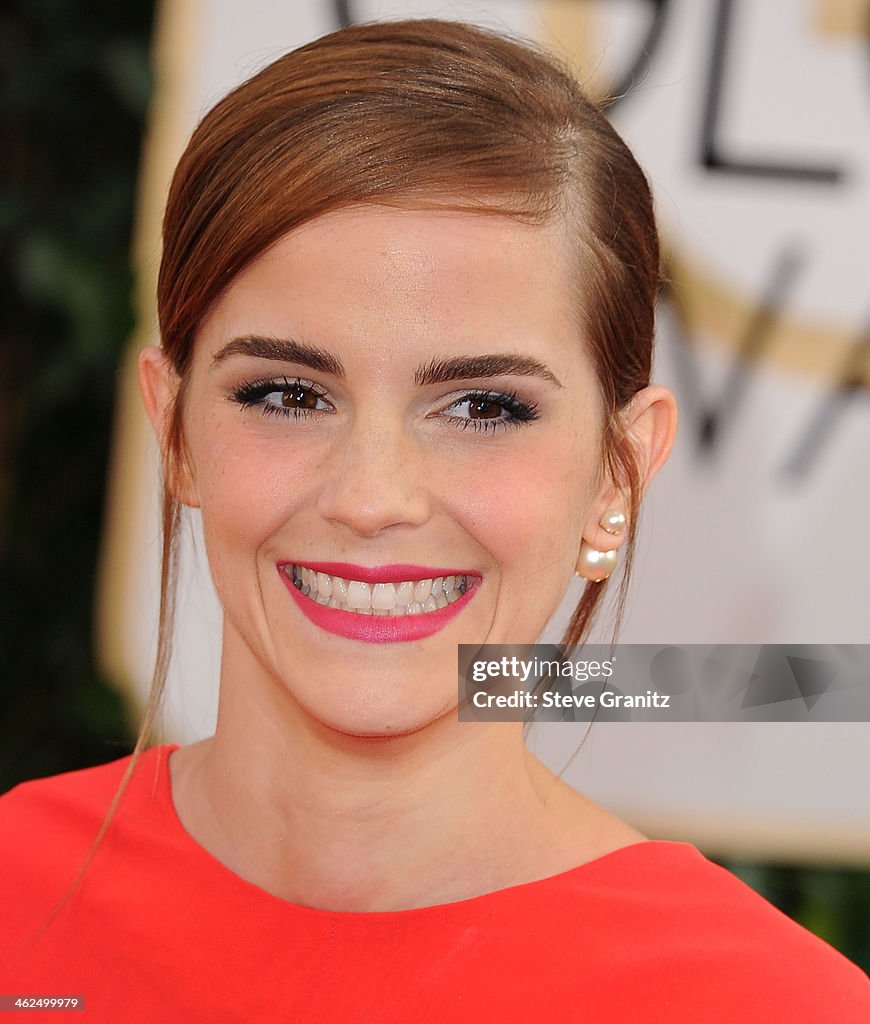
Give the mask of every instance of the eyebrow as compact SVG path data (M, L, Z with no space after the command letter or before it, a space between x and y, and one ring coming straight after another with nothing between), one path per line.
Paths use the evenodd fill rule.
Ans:
M561 388L562 384L546 365L533 358L518 354L505 353L455 357L447 359L434 358L415 372L415 382L417 386L451 382L457 380L512 375L539 377ZM234 355L243 355L270 360L293 363L340 378L346 376L341 360L325 350L291 339L283 339L254 336L246 336L232 339L211 358L213 367Z
M294 363L341 378L345 376L344 368L340 360L322 349L290 339L282 339L253 336L234 338L220 349L212 358L213 367L234 355L244 355L271 360Z
M482 378L506 375L537 376L561 388L562 384L546 365L530 357L517 354L492 354L486 355L443 359L435 358L415 372L415 382L420 386L470 378Z

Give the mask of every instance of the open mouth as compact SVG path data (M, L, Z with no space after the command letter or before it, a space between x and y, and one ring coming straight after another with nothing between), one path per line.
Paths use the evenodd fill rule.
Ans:
M372 567L342 562L304 564L279 561L277 568L282 581L300 611L318 628L352 640L370 643L389 643L421 640L441 631L458 616L479 591L482 580L480 574L459 572L446 566L423 566L404 564L383 565Z
M467 575L459 574L422 579L370 583L329 574L300 565L288 563L281 568L287 578L302 595L322 606L364 616L399 617L409 615L425 615L444 609L460 599L473 584Z

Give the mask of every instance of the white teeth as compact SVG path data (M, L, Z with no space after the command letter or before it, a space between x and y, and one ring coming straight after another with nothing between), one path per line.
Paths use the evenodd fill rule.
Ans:
M397 602L395 586L391 583L379 583L374 585L371 596L371 606L374 611L389 611L396 607Z
M347 594L346 602L351 609L360 610L367 610L371 608L371 590L368 584L357 581L348 581Z
M284 571L303 595L323 606L359 614L382 616L421 615L443 608L457 600L468 590L468 576L455 575L424 580L369 584L361 581L348 580L301 566L287 565Z

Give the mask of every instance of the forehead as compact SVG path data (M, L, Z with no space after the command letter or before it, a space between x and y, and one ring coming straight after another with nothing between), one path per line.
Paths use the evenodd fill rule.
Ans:
M575 265L563 222L532 224L505 215L447 210L409 210L367 205L326 214L290 232L252 263L231 283L203 325L199 342L212 351L232 337L248 334L291 337L325 345L356 346L370 358L390 362L460 347L466 352L547 349L549 358L575 358L582 347L577 331Z

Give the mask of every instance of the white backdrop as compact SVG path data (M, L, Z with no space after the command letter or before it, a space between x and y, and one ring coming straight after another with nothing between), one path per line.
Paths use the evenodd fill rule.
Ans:
M649 643L870 643L870 461L870 295L866 241L870 220L870 85L867 80L868 38L861 33L862 0L665 0L327 3L310 0L165 0L157 36L158 88L144 161L138 234L139 325L122 385L103 572L100 642L107 671L141 703L147 690L155 638L158 551L155 455L130 372L136 349L155 340L153 296L159 249L159 220L169 176L195 122L229 88L281 53L354 17L450 16L523 33L567 55L592 93L620 92L610 116L651 176L670 262L671 289L661 308L656 378L676 391L684 419L672 460L654 484L645 507L632 598L620 640ZM651 834L695 841L711 852L870 862L870 725L676 724L595 725L565 777ZM214 722L220 617L195 541L185 549L177 646L163 735L184 741L208 734ZM533 747L550 764L561 768L583 739L584 726L536 726Z

